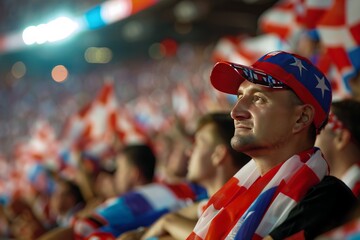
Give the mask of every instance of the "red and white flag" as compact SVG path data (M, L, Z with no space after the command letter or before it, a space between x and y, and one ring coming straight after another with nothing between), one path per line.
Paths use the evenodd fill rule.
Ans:
M335 0L335 1L331 8L322 18L317 25L317 29L322 43L326 50L326 55L327 53L340 73L344 82L347 91L350 91L349 80L359 72L360 68L360 13L359 15L360 7L360 1L356 0Z
M221 38L215 47L213 54L213 58L216 62L219 61L227 61L245 65L249 65L253 64L256 60L265 54L271 51L280 50L288 50L289 46L276 35L274 34L264 34L254 37L250 37L246 35L233 36L229 36Z
M183 84L178 83L172 92L172 106L174 110L178 117L185 121L192 119L196 113L197 109L193 98L187 87Z
M304 30L310 30L315 28L318 22L321 18L328 10L332 4L333 0L282 0L262 14L259 19L259 27L262 32L267 33L272 33L278 35L282 39L286 41L294 47L300 35Z
M298 36L302 29L301 21L302 17L301 15L304 13L304 7L303 0L282 0L267 10L261 15L259 19L258 26L261 31L265 33L272 33L278 35L282 39L288 42L293 42Z

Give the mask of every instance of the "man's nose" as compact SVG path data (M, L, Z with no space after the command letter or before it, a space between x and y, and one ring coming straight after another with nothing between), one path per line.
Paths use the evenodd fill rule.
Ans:
M245 119L249 118L250 114L248 110L249 108L249 104L246 102L248 102L246 98L242 97L242 98L237 100L237 101L232 109L230 114L233 119L236 120Z

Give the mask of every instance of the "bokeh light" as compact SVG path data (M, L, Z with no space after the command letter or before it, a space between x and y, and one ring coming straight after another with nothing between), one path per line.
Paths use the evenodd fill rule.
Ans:
M155 43L150 46L148 51L149 55L152 59L158 60L163 59L166 53L166 49L165 48L162 44L158 43Z
M196 4L192 1L182 1L176 5L174 9L174 13L178 21L183 22L190 22L194 20L198 15L199 14L198 11Z
M111 50L111 49L104 47L90 47L88 48L87 48L84 54L84 57L87 62L90 63L104 64L109 62L112 60L113 54Z
M19 79L23 77L26 73L26 67L24 63L20 61L17 62L12 66L11 71L12 75L17 79Z
M62 82L66 80L68 76L68 71L66 67L62 65L56 65L52 70L51 74L54 81L58 82Z
M166 56L171 56L176 55L178 45L176 41L172 39L166 39L162 41L161 44L164 47Z
M123 27L123 33L124 37L131 41L137 40L140 39L143 34L144 30L144 28L143 24L137 21L132 21L128 23Z

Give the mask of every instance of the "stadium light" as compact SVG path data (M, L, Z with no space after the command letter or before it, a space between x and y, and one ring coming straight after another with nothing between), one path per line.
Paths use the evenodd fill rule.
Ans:
M25 44L30 45L35 44L33 43L42 44L48 42L53 42L65 39L71 35L80 28L77 22L66 17L60 17L47 23L36 26L30 26L26 28L23 32L22 37Z

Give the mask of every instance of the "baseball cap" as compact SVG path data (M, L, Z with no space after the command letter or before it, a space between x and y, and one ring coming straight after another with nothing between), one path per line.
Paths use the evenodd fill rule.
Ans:
M331 84L323 73L307 59L299 55L282 51L274 51L266 54L256 61L253 65L249 66L242 65L229 62L219 62L215 64L211 73L210 79L213 86L218 90L225 93L236 94L241 83L245 80L267 87L281 89L290 89L306 104L311 104L315 109L314 124L317 129L321 129L324 124L326 124L332 100L332 95Z

